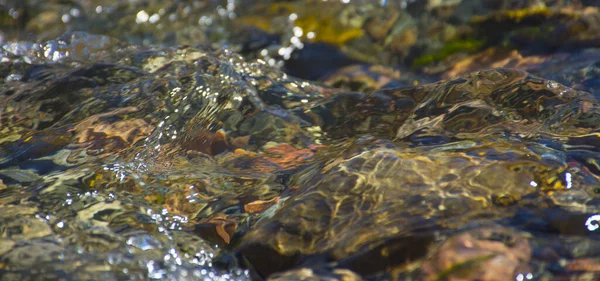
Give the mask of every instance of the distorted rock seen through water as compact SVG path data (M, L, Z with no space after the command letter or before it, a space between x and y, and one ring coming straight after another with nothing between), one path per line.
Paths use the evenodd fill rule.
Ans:
M600 280L600 6L596 1L354 0L262 1L244 0L210 1L42 1L0 1L0 280L402 280L450 281Z

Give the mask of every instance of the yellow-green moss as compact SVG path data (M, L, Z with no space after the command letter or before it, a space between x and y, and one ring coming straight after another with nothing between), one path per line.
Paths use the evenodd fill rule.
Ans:
M486 43L482 40L466 39L468 40L461 40L453 41L448 43L440 50L431 54L427 54L420 56L413 61L412 66L414 67L418 67L426 65L443 60L444 59L453 54L460 52L467 52L471 53L477 51Z
M507 10L492 14L493 15L479 16L475 16L472 18L472 22L477 23L486 21L491 18L502 19L508 19L512 21L517 23L528 17L537 16L545 16L547 17L552 15L552 11L548 7L544 6L540 6L536 7L530 7L522 9L514 10Z
M551 15L551 11L546 7L544 6L540 6L542 7L536 7L517 10L509 10L505 12L505 15L509 18L514 20L517 22L521 21L523 18L527 17L540 15L549 16Z
M331 11L321 9L318 3L310 4L275 3L266 8L264 14L260 15L246 16L235 20L240 23L252 25L268 32L280 32L280 26L273 26L276 24L274 20L278 17L286 16L292 13L296 13L297 17L294 24L302 29L305 37L308 32L312 32L316 35L310 41L323 42L340 46L353 39L360 37L364 35L364 31L360 28L345 25L340 22L337 14Z
M495 256L494 254L488 254L490 255L485 255L454 264L449 267L440 273L438 275L435 280L447 280L451 275L462 277L467 276L469 272L473 270L477 266L481 263L489 260Z

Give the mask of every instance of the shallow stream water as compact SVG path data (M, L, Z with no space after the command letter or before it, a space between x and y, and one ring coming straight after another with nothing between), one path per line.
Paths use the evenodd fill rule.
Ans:
M0 280L485 280L600 280L600 3L592 0L433 0L411 1L327 0L288 1L28 0L22 1L0 0Z

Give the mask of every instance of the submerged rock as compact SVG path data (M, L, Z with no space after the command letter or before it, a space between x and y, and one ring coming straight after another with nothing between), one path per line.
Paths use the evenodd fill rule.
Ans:
M468 231L452 236L445 241L434 251L433 256L428 259L423 266L422 270L427 276L424 280L471 280L475 279L488 281L497 280L510 280L519 278L532 279L533 275L527 264L531 258L532 250L525 237L508 229L498 228L482 228Z
M330 272L322 270L317 270L305 268L279 274L277 274L268 279L273 281L278 280L297 280L332 281L336 280L353 281L363 280L360 276L348 270L342 269L336 269Z

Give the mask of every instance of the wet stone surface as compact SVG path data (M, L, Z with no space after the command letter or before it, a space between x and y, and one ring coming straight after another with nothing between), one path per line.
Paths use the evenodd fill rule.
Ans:
M600 70L598 6L594 1L251 1L0 1L0 280L255 280L597 280L600 276L598 235L600 226Z

